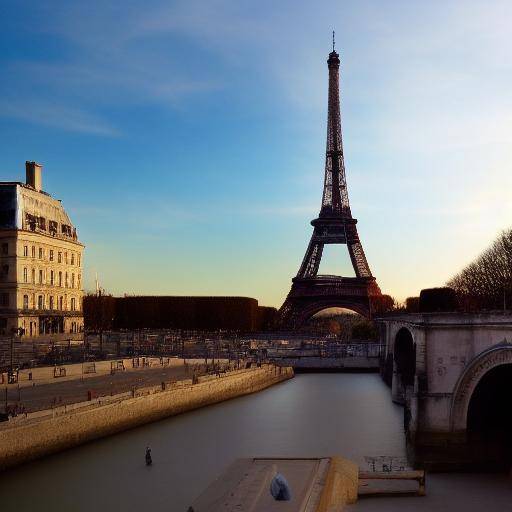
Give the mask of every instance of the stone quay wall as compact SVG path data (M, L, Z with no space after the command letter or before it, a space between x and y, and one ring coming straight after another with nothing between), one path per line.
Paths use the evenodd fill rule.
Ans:
M40 411L36 414L16 419L0 427L0 469L4 469L103 437L171 416L240 396L256 392L293 377L293 368L279 368L270 364L261 367L235 371L217 376L200 377L195 385L190 381L182 381L170 386L137 391L137 397L126 393L118 396L108 397L108 402L83 403L47 411Z

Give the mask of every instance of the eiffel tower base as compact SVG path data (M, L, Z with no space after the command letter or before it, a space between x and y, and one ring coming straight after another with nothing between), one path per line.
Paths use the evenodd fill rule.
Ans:
M372 317L372 298L382 295L374 277L356 277L352 278L333 276L317 276L309 278L293 278L292 287L284 303L279 311L278 320L279 328L294 330L300 328L307 320L320 311L329 308L345 308L360 314L368 318Z

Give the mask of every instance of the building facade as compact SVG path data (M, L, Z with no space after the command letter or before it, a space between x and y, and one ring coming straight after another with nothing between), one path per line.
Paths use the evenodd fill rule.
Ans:
M42 166L34 162L26 162L26 183L16 182L0 182L0 335L22 334L22 339L79 339L83 337L82 284L83 245L79 242L76 231L60 201L42 190Z

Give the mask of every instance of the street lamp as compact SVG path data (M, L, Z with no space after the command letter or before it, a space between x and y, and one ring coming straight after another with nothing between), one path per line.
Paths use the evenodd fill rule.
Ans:
M17 372L14 372L14 344L15 336L17 335L21 337L25 331L21 326L17 328L12 328L11 332L10 349L10 366L8 374L8 382L9 384L17 382L18 378Z

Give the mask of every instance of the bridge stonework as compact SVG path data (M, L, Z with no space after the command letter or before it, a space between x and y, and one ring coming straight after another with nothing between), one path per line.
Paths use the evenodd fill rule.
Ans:
M465 432L467 424L467 414L471 397L477 385L482 377L490 370L498 366L506 364L512 364L512 346L505 338L503 342L483 352L465 369L458 382L454 390L451 410L450 423L451 431L458 432Z
M467 446L467 418L469 404L475 388L486 373L497 366L512 363L512 315L495 314L429 313L425 314L401 314L378 319L381 325L381 343L385 345L383 366L388 368L392 399L397 403L404 405L404 420L410 454L417 464L425 464L442 469L463 466L471 462ZM402 352L411 344L410 353L414 357L408 361L412 368L404 368L404 363L407 359ZM407 373L413 369L413 379L407 379Z

